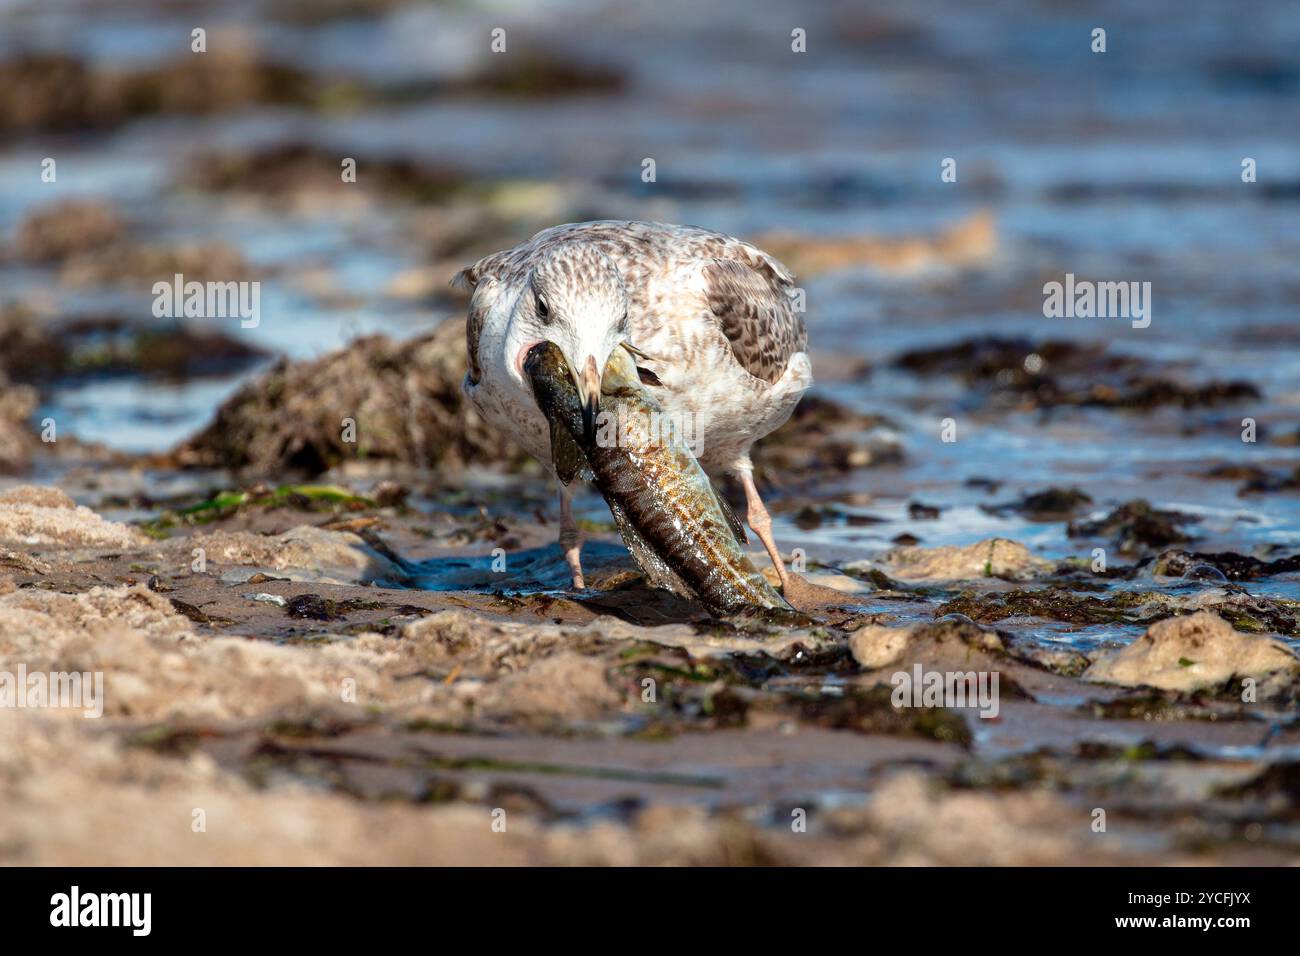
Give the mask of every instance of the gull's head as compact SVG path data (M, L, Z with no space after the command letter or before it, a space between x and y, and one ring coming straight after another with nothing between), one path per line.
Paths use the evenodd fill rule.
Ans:
M523 361L530 349L544 340L554 343L563 355L578 390L587 438L594 442L603 371L613 351L628 340L628 298L619 271L611 259L589 243L577 241L554 245L539 256L515 307L511 343L515 356L513 372L524 384Z

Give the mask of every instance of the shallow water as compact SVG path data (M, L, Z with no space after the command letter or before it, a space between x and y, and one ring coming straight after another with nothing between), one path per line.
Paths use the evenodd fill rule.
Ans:
M60 182L33 188L30 171L53 147L29 136L0 148L0 234L37 204L77 196L111 196L143 238L161 242L220 238L262 274L262 324L226 330L294 359L321 355L368 331L410 335L454 311L440 294L407 300L389 293L394 278L427 260L401 205L275 209L175 188L192 155L284 139L315 143L364 157L404 155L466 169L485 179L543 184L529 208L556 206L576 217L635 217L699 223L750 237L772 229L827 235L932 233L984 208L997 220L998 254L966 271L941 262L911 273L859 267L805 276L814 362L824 393L894 422L905 464L826 477L773 496L778 541L826 566L882 552L904 531L930 546L1006 536L1052 559L1087 554L1098 542L1067 538L1064 521L1036 522L980 510L1048 486L1076 486L1093 497L1092 518L1133 497L1201 516L1195 550L1300 548L1300 494L1294 491L1237 497L1237 482L1196 479L1211 463L1259 464L1280 472L1300 465L1300 445L1241 442L1241 418L1251 416L1273 437L1300 426L1300 77L1300 15L1283 3L1253 5L1248 16L1213 3L1098 4L1088 14L1018 3L979 12L951 0L873 14L845 1L804 12L787 3L737 3L725 44L700 31L725 13L686 2L615 12L604 1L540 4L516 35L586 60L616 63L630 75L626 92L528 101L497 97L435 98L337 117L258 110L206 118L151 120L58 147ZM888 366L899 352L987 334L1095 342L1172 368L1183 382L1242 379L1260 388L1262 400L1197 410L996 412L957 378L915 375ZM282 55L324 75L335 69L402 81L460 77L491 62L478 45L486 25L504 14L404 7L378 19L256 27ZM213 408L255 370L178 384L91 379L49 391L39 416L53 415L80 438L135 452L166 449L207 421ZM11 0L0 5L1 51L36 45L80 51L113 65L157 60L190 21L125 3L57 4ZM1121 319L1048 319L1041 314L1042 284L1065 274L1153 283L1153 324L1140 330ZM0 298L39 294L56 313L112 308L147 319L152 295L143 282L78 289L61 286L51 270L0 262ZM799 501L838 501L850 494L882 522L861 528L836 519L802 529L792 515ZM1131 628L1025 625L1042 639L1088 646L1131 636ZM1248 583L1251 593L1298 599L1295 577ZM806 26L815 57L789 53L789 24ZM1109 27L1111 52L1089 54L1087 36L1095 20ZM909 518L911 500L943 508L938 521ZM1260 182L1240 183L1241 156L1258 160ZM939 161L958 158L958 183L939 182ZM604 504L589 494L581 514L607 522ZM643 156L657 159L659 182L639 181ZM939 440L941 419L957 418L958 441ZM1003 482L996 494L964 484L974 476ZM848 374L851 360L872 363L870 375ZM304 277L326 274L326 292ZM564 26L581 16L581 36Z

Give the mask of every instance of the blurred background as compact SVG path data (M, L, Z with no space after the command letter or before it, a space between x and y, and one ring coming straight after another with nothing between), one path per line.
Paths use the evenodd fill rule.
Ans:
M317 359L367 333L420 336L464 309L447 281L458 267L560 221L630 217L699 224L753 240L787 261L806 290L817 387L796 427L824 443L797 456L768 455L781 537L794 534L828 560L910 536L934 545L1001 533L1058 556L1077 549L1062 527L986 506L1036 488L1070 485L1098 508L1139 496L1180 506L1223 546L1264 553L1296 544L1300 391L1300 13L1294 4L1198 2L919 2L914 4L564 0L536 2L0 0L0 365L5 472L54 477L98 454L149 466L165 482L169 451L211 422L217 407L280 358ZM157 320L152 285L178 272L188 279L261 282L261 324L245 330L235 319ZM1098 280L1152 282L1152 323L1043 317L1043 285L1068 273ZM30 439L47 419L56 422L68 458ZM1258 421L1258 443L1241 442L1243 416ZM825 435L828 408L853 427ZM945 417L958 422L958 442L939 441ZM356 159L356 183L341 182L342 159ZM1258 182L1242 183L1243 158L1256 161ZM792 51L792 30L805 30L806 52ZM192 52L194 29L205 30L206 53ZM1092 52L1096 27L1106 30L1106 52ZM42 181L44 159L56 160L55 181ZM956 182L940 178L947 158L955 160ZM495 29L504 30L505 52L491 51Z

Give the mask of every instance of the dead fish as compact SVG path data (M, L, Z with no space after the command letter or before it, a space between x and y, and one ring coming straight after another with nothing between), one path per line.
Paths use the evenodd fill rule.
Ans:
M607 502L627 547L653 584L687 597L698 599L713 610L732 613L748 608L791 609L749 560L738 541L744 527L717 494L708 477L676 430L660 427L667 419L655 399L645 390L631 356L623 348L616 349L603 375L600 405L603 421L618 420L617 439L610 441L608 428L597 429L595 440L588 440L579 394L559 347L545 341L532 349L523 363L539 406L551 425L552 461L565 484L578 475L591 476Z

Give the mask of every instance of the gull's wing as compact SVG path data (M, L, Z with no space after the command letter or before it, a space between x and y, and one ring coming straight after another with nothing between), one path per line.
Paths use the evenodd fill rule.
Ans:
M708 307L729 343L737 361L751 376L773 384L783 375L791 357L807 348L806 328L801 314L794 309L794 277L774 259L750 247L755 254L743 258L715 258L706 263L702 270Z

